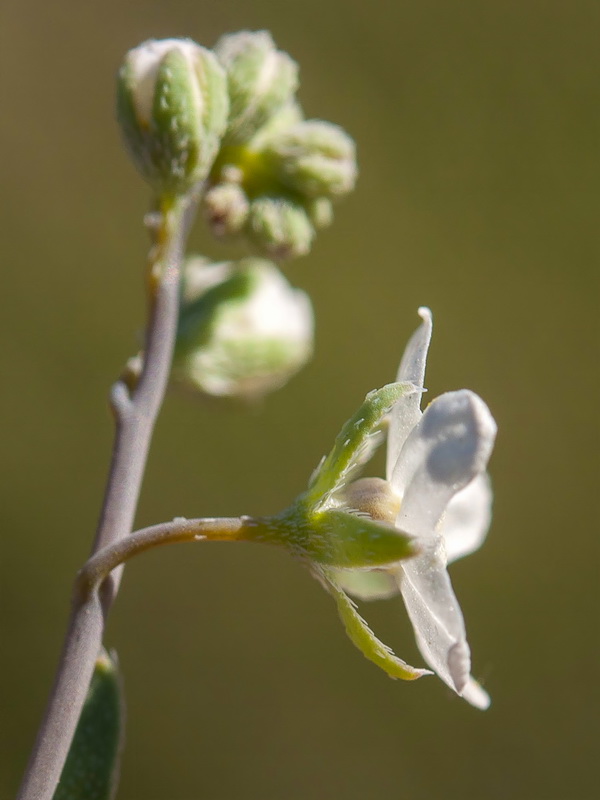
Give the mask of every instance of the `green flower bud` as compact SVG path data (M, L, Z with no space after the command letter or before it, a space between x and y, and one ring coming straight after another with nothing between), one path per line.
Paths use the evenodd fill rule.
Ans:
M253 32L244 31L222 37L215 47L215 52L227 73L230 102L230 113L226 142L231 143L240 143L248 140L268 121L271 116L290 101L298 86L298 65L285 53L277 50L270 34L266 31Z
M213 234L218 237L223 237L233 235L241 231L248 217L249 207L249 202L243 189L238 183L220 183L208 190L203 197L203 213Z
M315 233L314 228L304 208L299 204L287 199L279 197L260 197L251 202L249 215L246 227L246 233L255 245L271 257L279 260L308 254Z
M352 190L356 181L357 171L354 140L341 128L331 123L317 120L310 120L301 122L277 136L266 145L265 152L282 183L291 189L311 197L335 197L343 195Z
M180 315L174 375L208 395L251 399L262 395L281 386L306 363L312 354L314 325L311 304L305 292L292 288L272 262L247 257L239 262L208 265L201 260L191 260L186 266L184 274L184 302Z
M196 183L206 178L217 153L226 127L228 111L228 96L224 71L212 53L188 39L148 40L128 53L118 75L117 94L117 114L128 149L137 167L145 179L161 192L177 194L183 193Z
M333 222L333 206L330 200L324 197L320 197L306 200L303 204L311 221L315 228L320 229L328 227Z
M247 146L254 150L261 150L268 142L297 124L304 120L302 109L296 100L292 100L282 107L272 115L263 127L247 142Z

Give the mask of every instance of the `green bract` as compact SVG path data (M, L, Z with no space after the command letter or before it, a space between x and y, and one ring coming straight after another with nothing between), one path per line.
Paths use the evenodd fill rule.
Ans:
M226 128L229 105L225 73L212 53L188 39L151 40L128 52L118 76L117 91L117 114L129 152L144 178L162 193L181 194L208 175Z

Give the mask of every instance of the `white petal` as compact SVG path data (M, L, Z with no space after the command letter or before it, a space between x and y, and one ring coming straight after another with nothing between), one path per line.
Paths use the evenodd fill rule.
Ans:
M486 710L491 705L491 699L488 693L481 687L479 683L472 678L470 678L461 696L473 706L482 710Z
M491 519L492 492L489 477L485 474L481 474L451 499L447 507L440 525L440 532L444 538L448 563L452 562L473 552L479 548L485 539Z
M413 334L407 345L397 373L397 382L412 382L422 390L400 399L390 413L387 450L387 466L386 473L389 479L401 449L409 433L421 417L420 406L427 354L432 332L432 317L429 308L421 307L418 313L424 321Z
M452 689L461 694L467 685L470 674L470 652L466 639L463 617L447 573L443 542L440 536L436 544L427 548L426 552L402 564L400 583L405 604L414 629L418 646L425 661Z
M378 570L332 570L336 582L342 589L353 597L365 601L387 599L399 593L399 587L394 577L386 572Z
M453 496L485 470L495 439L496 425L485 403L475 394L467 390L443 394L430 404L404 444L391 477L392 488L404 499L395 526L410 534L431 539L437 524Z

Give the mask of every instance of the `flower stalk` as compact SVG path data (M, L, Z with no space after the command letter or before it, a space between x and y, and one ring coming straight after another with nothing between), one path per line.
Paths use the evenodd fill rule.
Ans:
M161 199L151 232L154 241L149 255L148 276L149 309L145 345L140 374L132 387L129 378L122 377L111 388L111 405L116 425L113 451L100 518L91 555L127 537L132 529L146 461L154 426L167 386L176 333L179 303L179 283L180 267L186 239L198 202L197 194L191 193L185 197ZM60 777L86 696L101 642L106 618L117 593L120 577L120 569L104 581L98 592L89 593L74 603L54 684L17 800L51 800Z

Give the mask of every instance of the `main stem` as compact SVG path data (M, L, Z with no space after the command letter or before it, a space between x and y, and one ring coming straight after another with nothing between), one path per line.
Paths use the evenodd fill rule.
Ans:
M133 390L129 390L125 379L121 379L112 387L111 402L116 421L116 431L112 457L100 519L92 551L92 555L128 536L132 529L146 461L154 426L167 386L175 340L178 316L180 268L186 240L197 202L196 198L162 201L157 220L154 245L149 256L149 314L141 374ZM62 771L86 696L101 642L106 617L117 593L120 574L120 568L105 580L99 591L91 593L80 602L74 603L55 680L17 800L51 800Z

